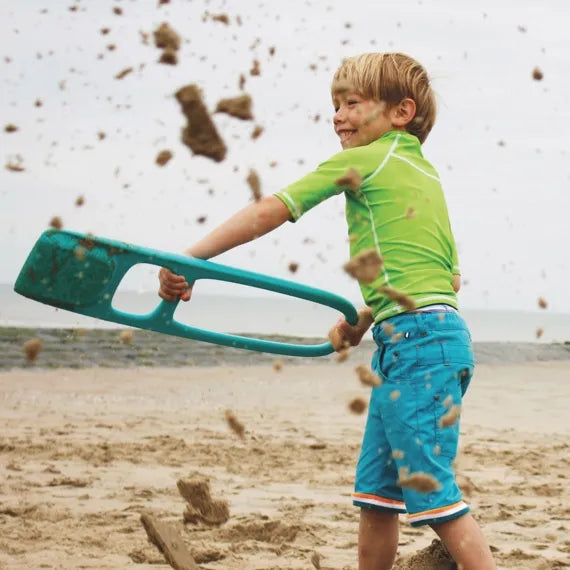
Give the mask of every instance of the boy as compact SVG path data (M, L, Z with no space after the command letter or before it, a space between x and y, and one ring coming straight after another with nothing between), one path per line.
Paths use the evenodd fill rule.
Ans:
M495 568L491 553L456 484L452 464L457 452L459 429L457 418L462 399L471 378L474 364L469 331L456 310L456 294L460 284L456 249L437 172L423 156L420 148L435 122L435 100L425 69L410 57L396 53L373 53L350 58L341 65L333 78L334 128L344 149L305 177L281 191L244 208L188 250L187 255L206 259L267 233L287 221L296 221L306 211L333 195L345 192L351 258L371 248L383 262L375 281L359 284L369 311L354 328L342 319L335 326L333 337L356 346L374 321L373 335L378 347L371 366L384 382L373 389L357 472L353 502L361 509L359 535L359 570L380 570L392 568L398 545L398 513L407 512L412 526L430 524L462 570L485 570ZM190 300L191 284L163 268L159 273L161 298ZM337 183L351 169L357 170L357 189L344 189ZM406 295L406 302L400 305L388 291ZM418 482L428 486L419 489Z

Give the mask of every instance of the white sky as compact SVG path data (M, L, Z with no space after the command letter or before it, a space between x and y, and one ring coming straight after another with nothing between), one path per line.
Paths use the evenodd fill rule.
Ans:
M570 4L567 0L458 2L454 0L430 1L230 1L176 0L159 7L158 0L42 0L0 0L1 74L1 157L5 164L21 155L25 172L0 171L0 282L13 282L31 247L54 214L63 218L64 227L178 253L251 199L245 178L250 167L259 172L266 195L288 185L341 148L331 127L330 79L342 58L367 51L404 51L426 65L439 99L439 118L423 150L441 174L467 283L461 293L461 306L536 310L538 296L546 297L551 311L570 312L569 276L570 133L570 34ZM315 285L358 300L357 287L340 269L348 254L341 196L314 209L296 224L289 224L256 242L218 257L215 261ZM247 75L245 91L253 96L255 121L242 122L221 114L213 117L230 150L223 164L192 155L179 139L184 120L173 94L179 87L197 82L210 109L220 98L238 95L239 73ZM165 20L184 37L177 66L158 65L159 49L142 43L140 31L150 33ZM155 288L155 271L140 272L139 289ZM154 163L157 152L169 148L175 156L163 169ZM230 25L201 19L205 11L229 14ZM265 126L265 133L255 142L249 137L255 123ZM260 60L261 76L249 76L253 58ZM136 71L120 81L113 75L131 65ZM536 65L545 73L542 82L530 77ZM286 268L291 260L301 264L294 276ZM17 124L18 132L4 133L5 124ZM77 196L85 196L85 206L73 205ZM113 14L114 5L123 8L123 16ZM208 216L205 225L195 222L202 215Z

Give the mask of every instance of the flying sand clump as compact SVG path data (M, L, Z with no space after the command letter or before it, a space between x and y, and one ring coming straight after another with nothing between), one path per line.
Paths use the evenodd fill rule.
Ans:
M134 71L133 67L127 67L122 70L115 75L115 79L120 80L122 79Z
M155 160L156 164L160 166L163 166L167 164L171 159L173 155L171 151L167 150L163 150L158 153L158 154Z
M354 278L363 283L370 283L378 278L383 262L381 257L374 248L370 248L363 251L344 264L343 269Z
M371 369L364 365L360 365L355 368L355 371L362 385L372 387L381 386L382 382L381 378L376 375Z
M228 425L232 431L242 439L244 438L245 431L245 427L243 423L238 420L238 419L232 411L228 409L225 412L225 418Z
M164 21L153 33L155 46L164 49L158 62L173 65L177 63L177 53L180 47L180 36Z
M398 390L393 390L389 395L390 400L395 401L399 399L401 395L401 392Z
M23 346L23 350L25 354L27 362L32 362L36 360L39 354L43 348L43 341L38 338L34 338L25 342Z
M217 104L215 112L220 113L225 113L233 117L243 120L249 120L253 119L252 106L252 100L250 96L246 94L231 98L221 99Z
M134 331L130 330L125 330L120 332L119 339L120 343L123 344L129 345L133 343L134 337Z
M53 216L55 217L52 217L49 223L49 226L54 229L59 230L63 229L63 223L61 217L57 216Z
M156 47L163 49L165 48L169 48L174 50L178 50L180 46L180 36L170 27L168 23L164 22L153 32L153 34Z
M403 488L408 488L416 491L420 493L428 493L440 489L442 484L434 477L431 474L420 471L408 474L408 468L401 468L399 474L398 485Z
M259 201L262 197L261 188L261 182L258 175L256 171L250 168L246 181L250 187L253 197L255 201Z
M383 331L386 335L391 336L394 334L395 330L395 326L392 324L383 322L381 325Z
M393 334L390 339L392 344L399 342L403 337L403 332L400 331Z
M391 300L396 302L402 307L408 311L414 310L416 307L415 302L412 298L405 294L389 286L386 285L379 288L378 291L389 298Z
M226 25L229 25L229 19L228 15L224 13L219 13L221 14L215 14L211 15L212 22L213 21L222 23Z
M460 416L461 410L461 406L454 405L449 408L449 411L440 418L439 423L440 428L444 428L449 427L457 423Z
M250 75L253 76L259 76L261 73L260 67L260 63L258 60L254 60L252 66L250 70Z
M251 134L251 138L254 140L255 140L260 137L263 132L264 132L264 128L262 126L258 125L254 127L254 129Z
M366 401L362 398L355 398L349 402L348 406L350 411L355 414L360 415L367 409L367 405Z
M336 354L336 362L339 363L345 362L350 356L351 352L350 347L344 347L346 348L339 349Z
M22 158L18 156L15 160L10 160L6 163L5 168L10 171L15 172L23 172L25 169L22 163Z
M205 156L220 163L226 156L227 148L224 142L218 133L216 127L211 118L202 100L201 93L197 85L191 84L178 90L175 95L182 108L182 112L186 116L188 123L183 129L182 134L182 142L191 149L194 154Z

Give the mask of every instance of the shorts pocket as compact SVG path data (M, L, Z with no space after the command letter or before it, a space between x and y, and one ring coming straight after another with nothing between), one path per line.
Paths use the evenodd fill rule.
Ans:
M388 379L383 368L383 364L386 351L386 345L381 344L374 353L372 358L371 365L371 369L379 376L385 381Z
M460 425L460 417L462 401L462 388L460 375L450 372L449 379L434 395L434 417L435 445L434 452L450 459L454 459L457 455Z

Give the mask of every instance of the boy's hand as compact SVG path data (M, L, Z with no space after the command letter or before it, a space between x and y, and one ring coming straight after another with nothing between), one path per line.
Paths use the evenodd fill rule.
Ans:
M192 285L189 285L183 276L175 274L163 267L159 272L159 278L160 286L158 294L161 298L167 301L175 301L179 299L183 301L189 301L191 297Z
M358 315L359 319L356 325L351 326L342 316L337 322L333 328L329 332L328 337L333 347L337 352L349 346L357 346L361 341L363 336L368 330L373 322L372 312L368 307L359 311Z

